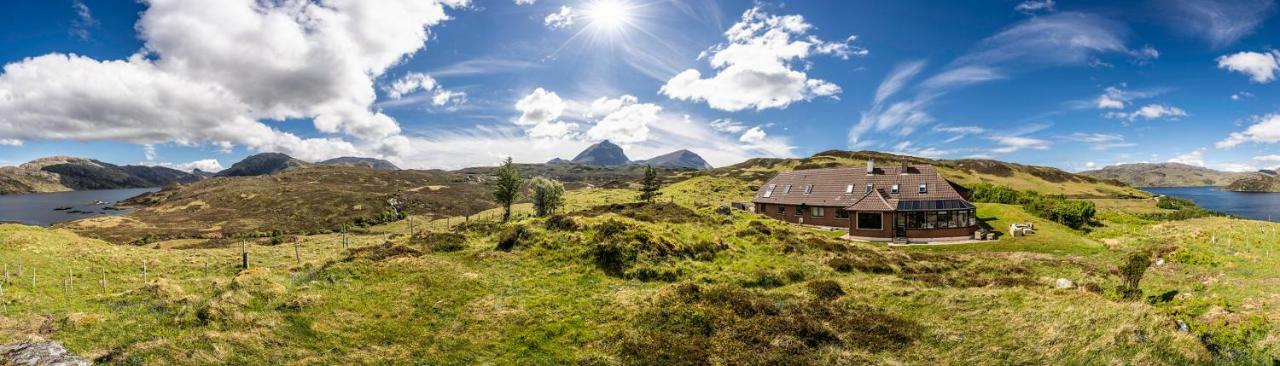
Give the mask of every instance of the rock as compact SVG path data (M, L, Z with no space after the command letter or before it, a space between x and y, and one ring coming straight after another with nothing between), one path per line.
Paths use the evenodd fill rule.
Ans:
M1065 278L1058 278L1055 282L1055 287L1061 289L1066 289L1073 288L1075 285L1073 281Z
M1165 264L1165 260L1161 257L1162 258L1157 258L1154 264L1157 266L1162 266Z
M58 342L53 341L45 342L22 342L0 346L0 364L8 365L49 366L77 366L81 365L88 366L90 362L70 352Z
M1176 330L1179 332L1187 333L1189 332L1189 328L1188 324L1181 320L1176 320L1175 325L1176 323Z
M718 214L723 215L730 215L731 213L731 208L726 205L722 205L717 208L715 212Z

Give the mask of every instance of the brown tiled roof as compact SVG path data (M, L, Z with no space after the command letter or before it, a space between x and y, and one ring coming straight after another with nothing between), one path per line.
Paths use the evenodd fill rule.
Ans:
M896 207L898 201L963 199L931 165L909 165L905 170L900 166L877 167L874 174L868 175L865 168L830 168L830 169L797 170L778 174L760 187L753 200L754 203L846 207L865 201L866 196L882 202L889 207ZM868 183L873 185L873 192L878 194L870 195L865 191ZM926 193L919 193L919 185L923 182L926 186ZM900 191L892 193L893 185L898 185ZM806 186L812 185L812 191L806 195ZM772 187L773 191L769 197L763 196ZM881 202L865 204L879 206ZM791 186L790 193L785 188Z
M889 194L882 189L876 189L872 192L869 192L863 197L847 207L848 210L857 211L893 211L897 205L897 200L889 198Z

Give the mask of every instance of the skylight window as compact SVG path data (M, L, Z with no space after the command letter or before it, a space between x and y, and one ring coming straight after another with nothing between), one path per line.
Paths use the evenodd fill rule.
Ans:
M919 186L919 193L923 194L926 193L927 193L927 183L925 182L921 182Z
M845 193L852 193L853 189L854 186L851 184L849 185L847 185Z
M770 198L776 186L775 184L771 184L769 185L768 185L765 191L762 196L764 198Z
M789 184L784 186L784 194L789 194L791 190L792 186L792 185Z
M899 185L897 184L893 184L891 188L891 193L894 194L898 194L899 192Z
M809 184L805 186L804 194L808 195L812 193L813 189L813 185L811 184Z

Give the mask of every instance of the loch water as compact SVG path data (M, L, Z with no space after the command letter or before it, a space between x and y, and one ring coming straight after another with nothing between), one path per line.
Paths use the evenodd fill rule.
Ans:
M131 189L117 189L23 194L0 195L0 222L14 222L32 225L47 226L59 222L103 215L123 214L131 210L114 210L109 208L117 202L145 193L157 191L159 188L135 188ZM99 200L106 204L98 204Z
M1191 200L1203 208L1228 214L1260 220L1280 221L1280 193L1235 192L1224 190L1220 187L1146 187L1141 189L1153 193Z

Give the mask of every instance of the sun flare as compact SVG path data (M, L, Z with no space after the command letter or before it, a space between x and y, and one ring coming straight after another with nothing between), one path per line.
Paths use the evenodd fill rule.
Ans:
M633 7L625 1L619 0L595 0L584 13L589 20L589 24L593 27L610 30L616 30L625 26L631 22Z

